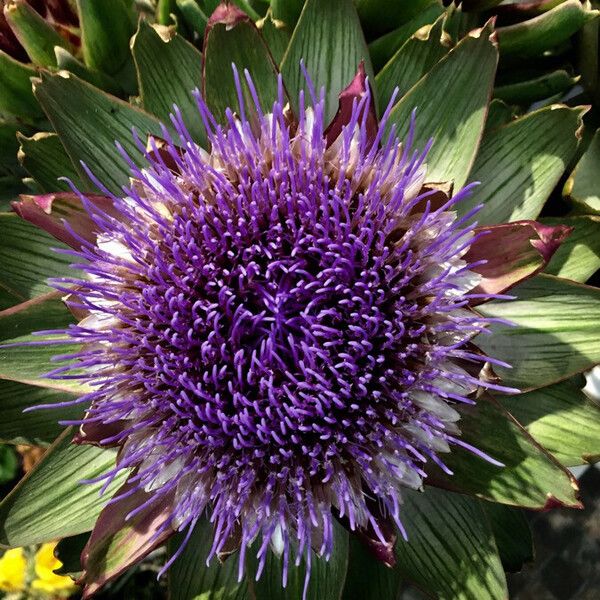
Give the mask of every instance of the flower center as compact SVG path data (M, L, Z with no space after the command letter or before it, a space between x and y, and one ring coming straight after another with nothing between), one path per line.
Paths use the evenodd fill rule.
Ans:
M387 233L390 227L377 195L371 207L364 197L354 198L348 185L341 193L331 188L328 180L317 170L303 194L291 194L296 174L256 192L256 180L231 197L217 199L217 205L205 201L176 211L167 220L144 250L146 269L138 294L130 298L130 311L143 344L129 346L136 356L136 369L147 391L139 399L140 407L155 405L169 422L176 418L183 443L223 450L222 465L242 467L266 459L272 464L296 464L300 455L310 462L310 476L321 475L333 456L342 461L353 459L353 448L383 437L383 425L399 424L398 403L404 402L406 384L414 383L414 376L402 375L410 366L425 360L418 300L402 296L410 281L411 251L397 241L391 247ZM155 401L156 396L171 398L169 403Z

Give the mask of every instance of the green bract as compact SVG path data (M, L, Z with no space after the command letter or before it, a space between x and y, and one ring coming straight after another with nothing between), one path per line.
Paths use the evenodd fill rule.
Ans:
M430 0L403 2L388 0L236 0L248 19L208 22L219 3L215 0L64 0L42 15L24 0L5 0L0 25L0 340L5 344L32 341L34 331L64 328L77 320L45 280L70 275L69 256L47 251L64 245L10 212L10 200L54 193L51 217L71 214L65 176L87 193L98 194L81 161L113 192L118 193L131 175L114 143L117 139L134 160L142 159L130 130L159 139L176 103L195 142L205 147L208 140L190 90L199 88L217 119L238 102L230 64L249 71L263 106L271 106L277 95L277 74L281 73L292 110L306 82L298 66L303 61L317 89L324 87L327 122L337 113L339 97L363 61L380 117L397 86L399 93L388 120L402 138L408 133L411 113L416 109L415 148L434 140L428 159L429 179L445 194L475 180L483 183L457 208L465 213L480 203L479 224L489 226L535 218L545 225L566 225L574 229L540 275L544 261L526 245L519 265L530 278L511 290L514 301L492 301L478 308L483 316L512 320L516 328L499 325L476 342L487 354L512 364L513 369L495 369L505 384L523 390L515 396L485 393L475 406L460 406L462 439L505 464L501 469L461 449L454 449L446 461L454 476L430 466L425 492L407 491L402 509L409 539L396 542L396 567L383 566L340 526L335 532L335 551L329 562L314 560L307 597L314 600L374 600L395 598L405 584L414 584L433 598L501 600L508 596L504 570L517 570L534 555L522 509L581 508L576 480L565 467L594 462L600 457L600 408L582 392L584 373L600 362L600 291L586 283L600 268L600 134L584 124L599 100L598 12L578 0L499 5L491 0L453 3ZM73 399L83 390L81 384L47 379L53 346L24 345L0 348L0 443L50 446L43 458L0 504L0 547L18 547L69 537L58 546L68 572L80 571L72 549L82 545L79 535L90 531L109 497L125 479L121 474L102 498L97 495L100 484L82 485L79 480L94 478L115 464L115 451L70 444L73 431L62 432L56 421L82 417L81 406L23 413L23 408ZM292 569L286 590L281 589L281 564L271 556L260 581L253 581L257 562L249 552L246 577L238 583L236 560L203 564L212 542L208 521L200 521L167 578L171 600L296 600L303 596L304 572ZM116 572L123 555L135 554L136 527L130 524L102 540L104 557L91 568ZM178 535L165 546L169 555L178 550ZM497 244L511 244L508 231Z

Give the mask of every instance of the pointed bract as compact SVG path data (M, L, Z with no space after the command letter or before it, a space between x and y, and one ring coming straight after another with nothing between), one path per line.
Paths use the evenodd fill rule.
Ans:
M465 260L471 264L485 259L486 263L474 266L471 269L483 278L474 292L482 294L502 294L514 286L542 271L560 245L571 232L572 228L564 225L552 226L544 225L534 221L515 221L517 222L476 228L475 239L465 256ZM482 300L477 298L472 304L477 304Z
M329 146L338 138L344 127L349 124L353 116L354 105L362 101L367 102L368 106L363 106L358 118L358 127L364 118L366 139L369 150L376 137L379 127L377 119L374 97L366 76L364 61L361 61L354 79L340 94L338 111L325 131L325 137Z
M12 208L19 216L46 231L55 238L76 249L80 249L86 242L95 243L98 226L84 207L80 197L76 193L64 192L39 195L21 195L20 200L11 202ZM113 216L119 214L114 211L112 200L106 196L89 194L86 197L90 204L103 213Z
M78 583L84 585L83 598L88 599L106 584L122 573L130 566L140 561L153 550L165 542L174 532L169 526L173 494L161 495L142 510L130 516L131 512L152 498L152 494L136 488L135 484L127 482L117 492L115 497L123 497L105 507L99 517L81 556L81 561L84 572Z

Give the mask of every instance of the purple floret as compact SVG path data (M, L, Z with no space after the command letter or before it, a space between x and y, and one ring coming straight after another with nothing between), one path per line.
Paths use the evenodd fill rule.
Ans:
M196 97L212 148L209 154L193 143L177 110L173 122L177 143L164 130L168 150L140 145L148 161L141 170L131 162L133 181L124 198L112 197L120 218L103 214L88 203L99 233L97 244L81 240L81 280L62 280L55 285L75 293L71 303L90 314L66 332L70 340L84 344L74 363L55 371L53 377L75 377L92 387L79 401L89 403L79 440L120 447L117 468L102 478L110 481L119 470L132 469L128 493L151 492L146 503L171 502L173 511L160 530L191 529L206 511L216 530L209 559L232 546L239 550L240 574L251 542L262 572L269 546L283 555L284 579L290 562L310 561L310 550L328 558L333 550L334 518L342 520L351 530L370 531L384 543L380 517L390 517L402 532L402 488L421 488L429 460L448 472L440 456L461 441L455 404L466 403L479 386L495 387L478 379L483 360L469 342L490 322L467 308L479 279L462 258L475 238L472 212L459 220L451 208L470 192L467 187L442 204L432 205L433 191L422 193L426 152L412 152L410 141L400 146L384 115L374 141L367 133L368 93L353 106L351 118L333 144L326 141L322 96L306 106L301 95L297 122L290 121L280 80L280 97L265 115L257 104L227 115L228 125L218 126L200 96Z

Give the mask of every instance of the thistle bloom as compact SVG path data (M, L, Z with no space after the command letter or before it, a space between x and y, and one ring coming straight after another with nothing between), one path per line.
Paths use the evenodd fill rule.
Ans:
M102 512L83 555L88 595L179 530L190 532L205 512L215 527L209 559L239 551L240 576L249 550L257 555L259 576L270 548L283 556L284 584L289 566L305 561L310 573L311 550L326 558L332 554L334 518L361 537L381 560L392 565L395 526L402 532L402 489L421 489L431 463L448 472L442 456L461 445L491 462L495 460L461 440L458 408L486 389L505 391L493 373L494 359L483 355L472 341L490 323L472 308L540 270L522 269L522 258L532 252L548 260L568 230L525 221L480 230L473 223L474 210L458 218L455 210L472 186L451 195L444 186L427 183L426 151L413 151L409 137L400 144L386 112L378 123L363 67L343 93L333 122L324 122L324 97L300 98L296 115L288 108L280 78L278 99L264 113L249 77L238 89L247 84L254 101L218 124L198 93L195 98L211 144L208 152L193 142L177 110L172 118L177 141L164 129L164 139L136 140L147 161L141 169L126 155L133 177L122 198L111 194L89 173L106 196L63 194L26 198L14 207L21 216L44 227L74 248L82 278L56 282L81 322L62 333L83 348L51 376L78 378L91 390L77 401L89 406L74 442L119 447L116 469L103 476L107 483L124 470L129 478ZM129 523L135 523L136 546L113 572L97 573L90 567L108 537ZM62 204L65 222L54 216L52 203Z

